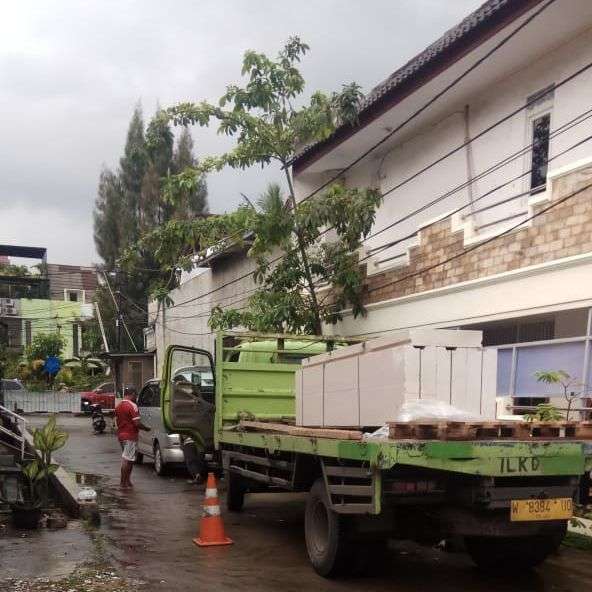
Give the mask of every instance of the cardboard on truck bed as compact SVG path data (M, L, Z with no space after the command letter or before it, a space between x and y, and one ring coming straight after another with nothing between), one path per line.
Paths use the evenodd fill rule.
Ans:
M477 331L419 329L406 331L393 335L338 349L303 360L301 369L296 373L296 424L302 426L340 427L345 426L378 426L395 419L404 402L417 399L432 399L448 403L477 418L495 419L497 356L496 349L481 348L482 333Z

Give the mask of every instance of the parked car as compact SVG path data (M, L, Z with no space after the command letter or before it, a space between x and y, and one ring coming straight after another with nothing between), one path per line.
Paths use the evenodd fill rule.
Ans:
M25 390L25 387L19 379L1 379L3 391L8 391Z
M160 402L160 381L155 378L146 383L140 392L137 400L141 421L145 425L151 428L150 432L140 431L139 435L136 462L140 464L145 456L154 460L154 470L160 476L164 475L175 466L184 466L185 462L183 451L181 445L181 437L177 434L167 434L163 423Z
M113 382L107 382L102 384L101 384L91 391L81 392L81 411L90 414L92 410L91 405L96 404L100 404L103 409L115 409L115 388Z
M9 391L22 391L26 390L23 384L17 379L0 379L1 384L0 393L0 405L5 406L5 394Z

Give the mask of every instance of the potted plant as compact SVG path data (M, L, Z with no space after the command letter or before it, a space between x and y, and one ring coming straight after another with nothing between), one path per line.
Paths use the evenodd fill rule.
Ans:
M22 466L22 476L19 499L10 503L12 511L13 522L17 528L23 528L32 529L37 527L43 508L47 505L49 497L49 484L50 476L58 469L58 465L51 462L51 454L64 446L69 435L57 428L55 417L51 417L43 428L33 430L34 447L37 453L37 458Z

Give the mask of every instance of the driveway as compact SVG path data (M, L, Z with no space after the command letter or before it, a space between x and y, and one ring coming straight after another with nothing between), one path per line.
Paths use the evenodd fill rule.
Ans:
M67 469L78 474L78 479L91 484L99 491L103 522L97 531L81 531L93 539L95 552L98 547L103 559L128 576L147 583L144 589L158 591L183 590L189 592L255 591L286 592L355 590L401 592L455 592L459 590L487 592L520 591L588 592L592 585L592 557L590 553L566 547L537 571L523 573L517 578L500 574L495 578L485 578L475 569L467 556L461 553L446 553L409 544L391 545L388 561L371 576L347 580L329 581L317 576L309 565L304 544L303 527L304 496L288 494L259 494L248 497L242 514L223 513L227 532L235 542L233 546L203 549L191 543L196 533L204 490L188 483L185 473L165 478L156 477L149 463L135 467L132 479L136 487L130 492L118 491L120 448L113 434L93 436L90 429L90 419L63 416L58 423L71 434L67 447L58 453L58 459ZM20 552L25 553L28 547L22 544ZM52 544L50 535L44 544Z

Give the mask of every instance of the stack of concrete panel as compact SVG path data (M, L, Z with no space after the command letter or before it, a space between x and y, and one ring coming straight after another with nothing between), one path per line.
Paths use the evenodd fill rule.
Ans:
M481 347L482 335L481 331L416 329L338 349L303 360L301 369L296 373L296 424L303 426L378 426L395 419L403 403L410 400L429 399L445 402L473 416L488 419L495 419L497 358L496 350Z

